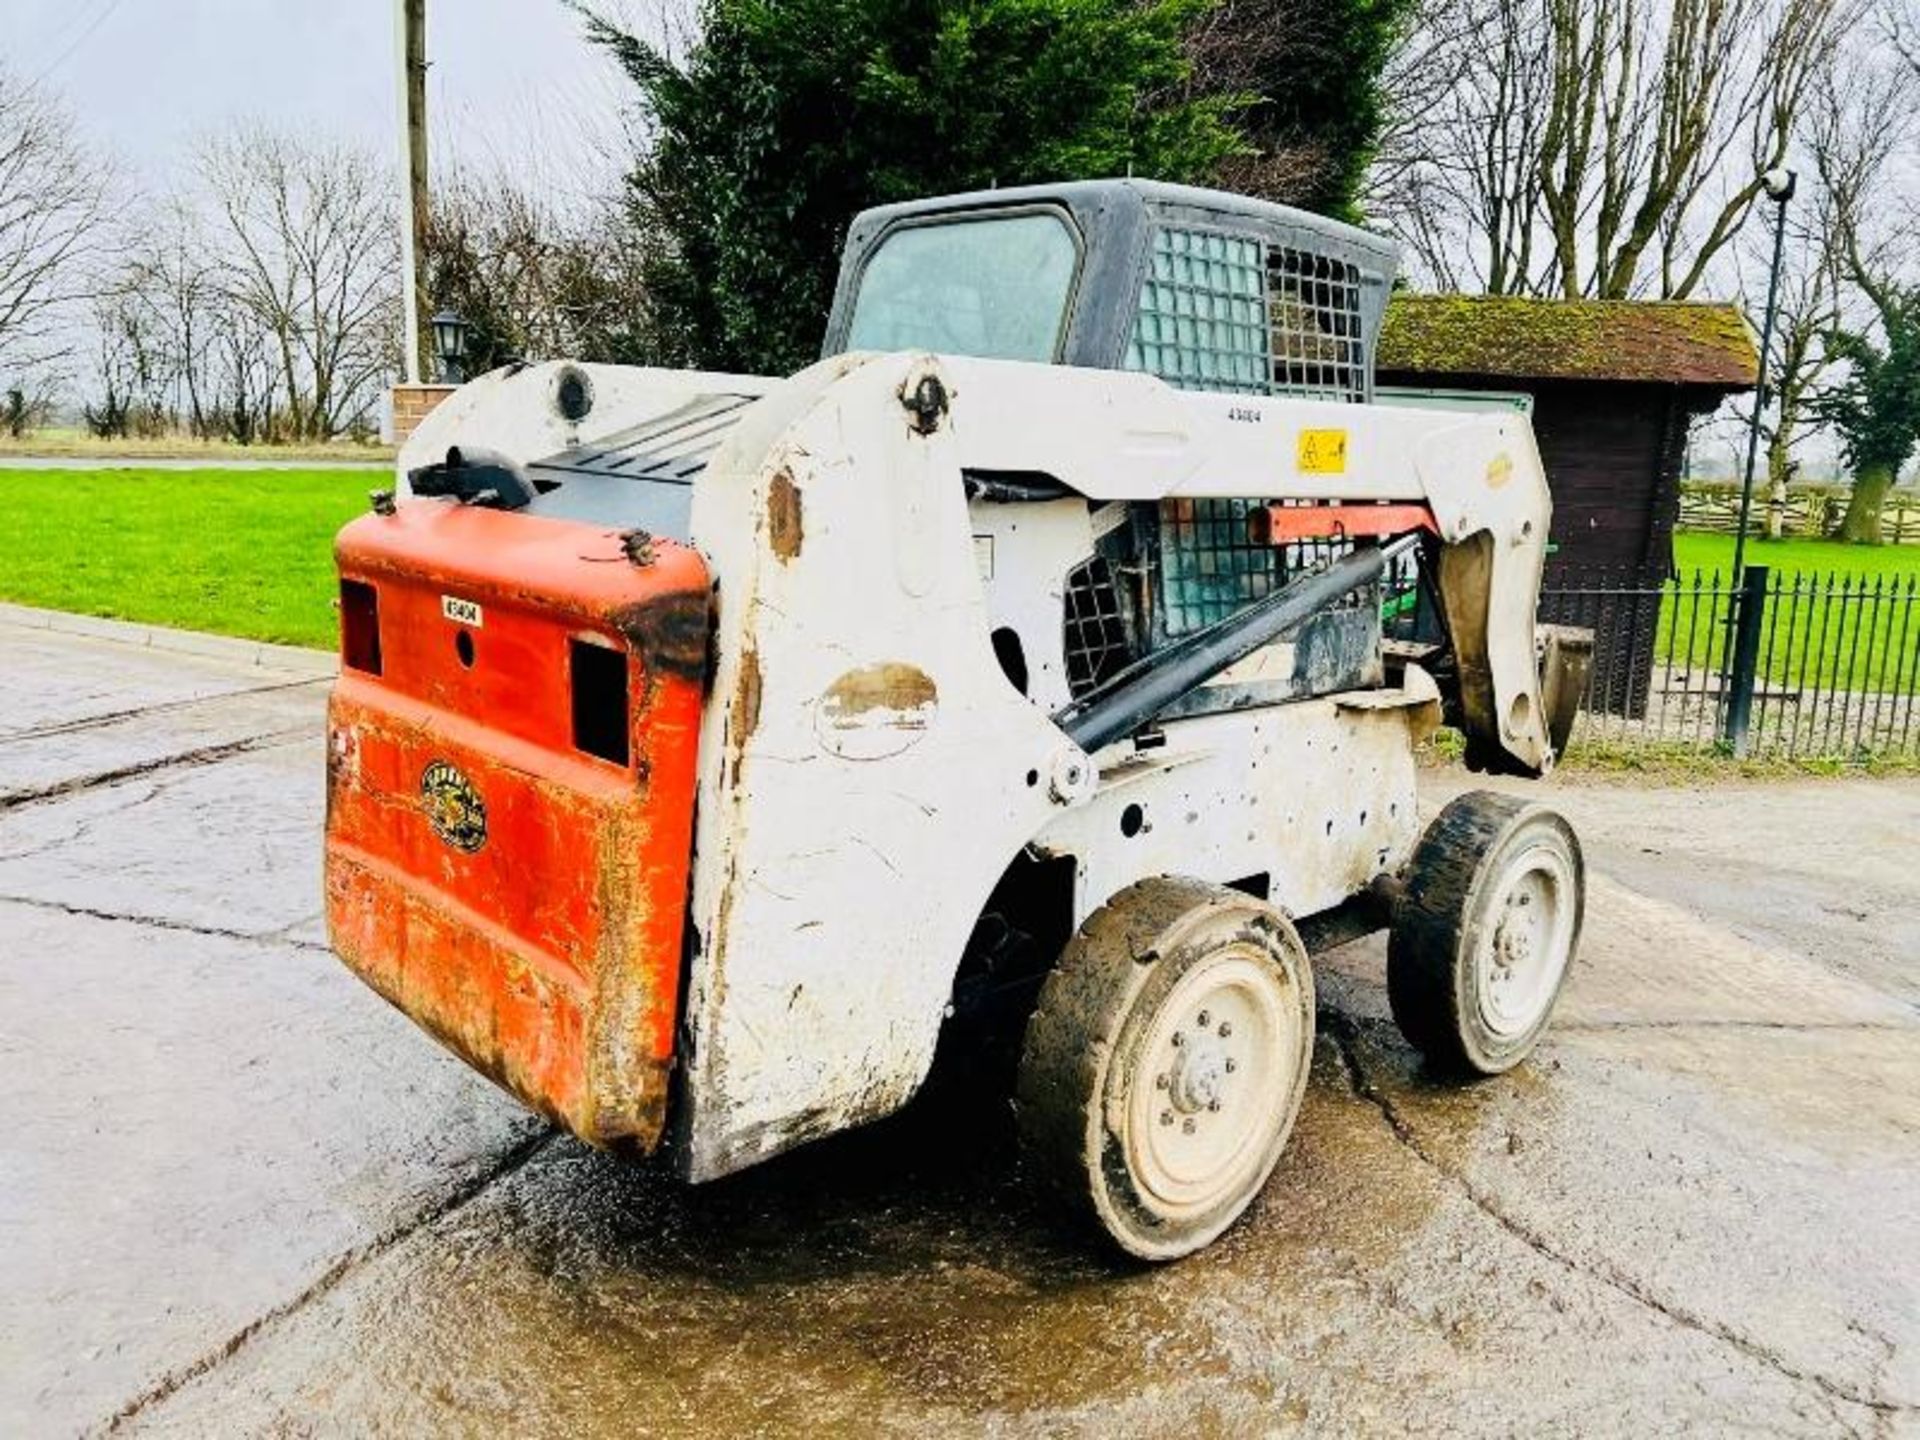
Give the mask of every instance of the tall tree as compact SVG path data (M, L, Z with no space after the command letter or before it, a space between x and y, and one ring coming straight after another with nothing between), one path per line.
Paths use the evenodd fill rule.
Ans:
M1884 502L1902 467L1920 446L1920 279L1920 218L1892 194L1891 176L1895 160L1907 156L1920 129L1913 116L1920 80L1909 65L1861 65L1845 87L1832 86L1824 93L1810 139L1818 174L1834 216L1834 244L1840 276L1860 298L1858 317L1837 321L1828 344L1848 369L1844 379L1822 396L1817 410L1838 434L1855 477L1840 537L1856 543L1880 544Z
M363 419L396 358L398 310L398 251L393 209L380 166L351 147L307 140L257 127L241 127L204 146L198 172L213 215L209 228L221 262L222 283L272 337L286 428L297 439L328 439Z
M106 165L83 141L69 112L47 95L13 76L0 64L0 370L17 371L45 363L63 349L61 310L85 294L88 262L98 239L107 188Z
M1359 219L1366 179L1388 117L1382 77L1410 28L1417 0L1225 0L1199 17L1187 40L1198 92L1252 98L1236 119L1251 153L1228 158L1218 178L1229 188L1348 219Z
M1920 441L1920 286L1889 286L1877 289L1877 331L1842 329L1830 341L1837 357L1850 367L1846 378L1819 398L1819 412L1840 436L1854 479L1839 538L1856 544L1882 543L1882 516L1888 491Z
M503 170L484 172L442 166L425 229L426 302L431 311L450 307L470 323L467 370L475 374L513 358L538 359L566 356L583 360L615 362L638 358L644 349L638 326L646 305L637 254L639 238L625 217L593 202L571 207Z
M1648 294L1680 299L1694 294L1762 193L1760 175L1787 158L1798 119L1862 0L1460 0L1473 21L1445 20L1462 54L1456 87L1419 127L1393 126L1399 187L1389 217L1436 278L1488 291L1611 298Z
M702 34L682 66L601 16L586 12L589 35L612 51L636 85L652 137L630 180L635 219L652 242L644 263L653 353L664 362L773 373L789 373L817 354L845 227L867 205L974 188L1123 173L1177 180L1203 179L1243 146L1227 122L1231 97L1193 95L1182 38L1208 0L706 0Z

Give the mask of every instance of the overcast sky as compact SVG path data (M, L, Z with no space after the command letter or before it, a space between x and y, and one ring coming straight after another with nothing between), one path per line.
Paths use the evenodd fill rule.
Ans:
M189 153L195 138L241 116L377 146L397 158L393 0L5 0L0 40L8 68L63 95L93 135L117 153L135 173L158 180ZM436 137L468 155L519 166L568 154L576 137L603 151L620 135L619 111L631 90L600 52L583 43L579 20L557 0L429 0L430 110ZM610 8L644 21L653 10L652 0L634 0Z

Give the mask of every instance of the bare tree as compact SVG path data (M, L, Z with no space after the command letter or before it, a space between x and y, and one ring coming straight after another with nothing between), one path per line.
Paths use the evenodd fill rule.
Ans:
M446 173L433 198L425 250L429 304L453 309L471 324L469 368L487 368L514 358L572 357L611 361L636 358L642 348L640 333L646 299L638 261L642 248L621 205L612 200L569 204L497 167L490 171L456 170Z
M126 262L118 287L138 309L164 355L171 390L170 407L193 434L203 436L219 433L222 428L212 414L211 390L218 384L214 350L216 334L233 306L224 290L218 261L210 253L203 224L183 200L175 196L141 227L143 241Z
M49 96L14 77L0 65L0 368L16 370L43 364L65 349L60 313L86 293L85 274L105 202L108 176L104 162L85 145L70 114Z
M1785 160L1810 87L1831 63L1836 44L1862 0L1465 0L1480 7L1470 21L1452 18L1450 46L1461 48L1445 100L1399 99L1426 107L1421 124L1398 127L1394 161L1401 175L1387 215L1436 279L1473 282L1491 292L1620 298L1649 292L1674 299L1690 296L1735 237L1761 191L1759 175ZM1413 43L1434 49L1433 19Z
M1858 303L1840 310L1827 341L1848 368L1844 378L1820 397L1818 408L1838 432L1855 474L1841 533L1842 539L1879 544L1885 495L1920 442L1920 243L1911 202L1901 206L1891 194L1898 163L1908 159L1920 129L1913 112L1920 99L1920 79L1906 63L1863 63L1855 67L1845 86L1833 85L1824 90L1811 128L1810 145L1832 219L1835 269Z
M1920 0L1888 0L1882 9L1879 19L1894 52L1898 55L1910 74L1920 78Z
M254 317L272 343L286 430L297 439L328 439L364 419L398 353L398 235L382 167L374 159L342 144L310 143L255 127L243 127L202 147L198 169L209 202L210 226L222 288Z

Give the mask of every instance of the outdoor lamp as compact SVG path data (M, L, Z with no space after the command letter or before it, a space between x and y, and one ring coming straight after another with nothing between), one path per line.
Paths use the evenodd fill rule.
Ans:
M1768 198L1777 205L1775 231L1764 318L1760 331L1759 362L1736 529L1732 567L1735 587L1742 581L1756 460L1758 455L1762 412L1768 402L1772 336L1783 257L1787 206L1795 191L1797 173L1781 166L1763 172L1758 180ZM1729 665L1733 653L1728 647Z
M440 363L442 384L461 384L464 379L463 363L465 356L470 326L458 313L444 309L433 315L430 322Z

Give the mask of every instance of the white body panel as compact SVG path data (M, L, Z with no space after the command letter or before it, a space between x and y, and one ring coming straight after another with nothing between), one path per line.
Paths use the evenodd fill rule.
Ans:
M1225 883L1264 873L1273 901L1300 915L1335 906L1404 862L1416 835L1412 742L1438 718L1433 682L1411 668L1405 686L1165 722L1163 746L1136 754L1130 740L1087 758L1049 718L1068 699L1059 628L1065 573L1087 555L1103 513L1079 500L967 505L963 471L1042 473L1097 501L1191 496L1422 500L1452 548L1482 557L1470 606L1483 616L1486 686L1506 747L1530 765L1550 764L1534 667L1533 614L1550 506L1526 418L1182 393L1149 376L974 360L850 354L782 382L589 367L597 402L585 425L570 428L551 413L552 366L476 381L429 419L402 455L403 468L438 456L450 442L495 448L525 461L621 432L703 394L761 395L738 412L692 491L691 536L717 579L715 666L701 737L679 1157L690 1178L705 1179L898 1108L925 1078L966 939L995 881L1025 845L1077 857L1076 921L1136 877L1171 872ZM1301 431L1343 431L1347 461L1338 474L1301 470ZM1022 635L1030 694L1009 682L988 638L1002 624ZM902 401L935 375L952 403L923 434ZM1142 824L1126 835L1121 820L1137 804Z

